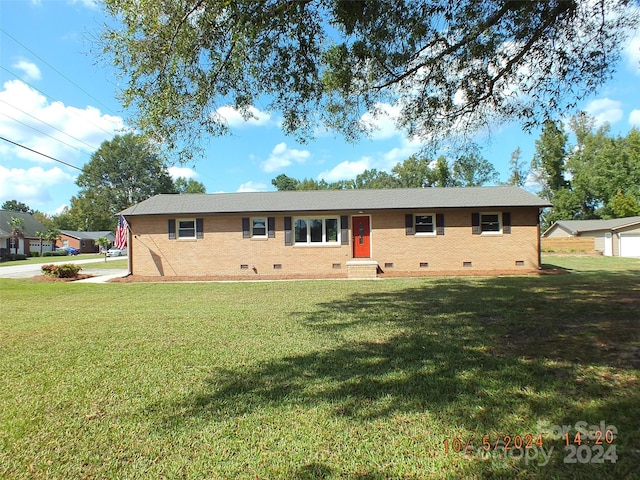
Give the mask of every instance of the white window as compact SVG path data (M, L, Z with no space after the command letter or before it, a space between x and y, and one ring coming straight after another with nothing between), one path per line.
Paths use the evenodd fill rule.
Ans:
M416 214L415 217L415 235L436 235L436 223L434 214Z
M496 213L493 212L489 213L480 213L480 227L481 233L486 234L498 234L502 232L502 226L501 213Z
M177 219L177 239L196 239L196 223L195 219Z
M260 218L251 218L251 237L262 237L267 238L267 217L262 217Z
M336 244L340 242L339 233L339 222L337 217L332 217L328 218L296 218L294 221L294 242L297 244Z

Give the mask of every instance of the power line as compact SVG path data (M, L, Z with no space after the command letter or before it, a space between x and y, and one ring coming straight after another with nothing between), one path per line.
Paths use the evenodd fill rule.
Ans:
M76 141L85 145L93 150L97 150L97 148L87 143L82 140L75 137L60 129L55 126L48 123L23 110L16 106L4 101L5 100L0 99L0 103L1 102L11 107L32 118L37 121L38 121Z
M1 136L0 135L0 140L5 141L14 145L27 150L57 162L65 165L72 168L82 171L82 169L76 166L60 160L45 154L32 149L16 142L10 140Z
M11 116L4 112L0 112L0 113L8 118L29 128L39 133L59 142L67 146L76 150L81 153L86 155L90 155L89 153L82 150L57 138L54 137L38 129L19 120Z
M30 49L5 30L0 27L0 31L6 35L10 38L16 43L35 56L57 73L81 91L87 95L113 114L117 115L112 109L103 103L64 74L58 70L52 65L39 55Z
M63 104L65 103L54 98L38 88L28 82L15 73L5 67L0 65L0 68L13 76L21 82L27 85L34 90L40 93L50 100L54 102L59 102ZM110 135L114 133L107 130L96 124L90 120L82 117L73 109L67 110L77 117Z

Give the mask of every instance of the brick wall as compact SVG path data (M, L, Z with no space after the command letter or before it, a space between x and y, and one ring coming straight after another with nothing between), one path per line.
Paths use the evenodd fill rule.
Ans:
M242 238L242 215L198 215L203 221L203 238L195 240L168 239L168 216L130 217L129 222L133 238L131 251L133 275L156 276L239 276L243 277L347 275L346 262L352 259L351 238L348 245L302 245L284 246L284 214L275 215L275 238ZM510 234L491 234L473 235L471 224L472 209L426 212L388 211L363 213L371 216L372 260L376 260L384 272L423 272L513 270L527 271L538 268L538 245L537 208L510 209L512 226ZM406 235L405 213L444 213L446 234L432 236ZM305 214L299 216L336 217L333 213ZM363 215L355 212L340 212L348 215L351 228L351 215Z

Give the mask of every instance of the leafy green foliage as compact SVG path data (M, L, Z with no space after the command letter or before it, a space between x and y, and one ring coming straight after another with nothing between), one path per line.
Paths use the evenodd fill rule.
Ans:
M532 276L393 279L377 282L324 281L241 283L178 283L81 285L0 279L4 315L0 340L0 389L1 473L6 478L99 478L352 479L543 479L636 479L640 441L640 372L638 368L640 260L611 257L546 257L544 262L572 270L573 274ZM540 425L573 425L580 420L617 426L618 463L565 464L564 442L540 430ZM444 440L458 437L478 448L484 435L491 435L492 445L502 435L542 434L546 451L555 446L548 464L498 452L445 452ZM35 309L33 298L45 307Z
M117 135L112 139L104 142L84 167L76 182L80 189L78 196L71 199L71 208L56 221L57 228L86 231L115 230L115 213L159 193L176 193L175 187L159 151L141 136L130 134Z
M0 207L0 209L5 210L26 213L33 214L34 212L28 205L22 202L15 200L6 200Z
M131 0L106 0L105 9L115 20L103 33L102 51L120 70L126 82L122 100L136 112L136 126L188 159L198 152L202 135L222 135L229 127L216 109L229 104L250 118L250 108L259 102L282 114L284 131L308 139L319 124L342 133L351 140L366 131L361 115L383 102L402 106L397 125L413 136L436 142L458 133L466 137L489 122L515 118L528 126L572 109L575 101L596 90L614 69L624 39L639 24L636 12L628 1L572 2L568 1L432 0L420 2L375 0L347 2L340 0L311 1L269 0L263 2L216 0L158 2Z
M178 177L174 182L175 189L178 193L201 194L206 194L206 188L204 184L195 180L191 178L187 179L182 177Z
M282 173L272 180L272 184L279 190L317 190L340 189L375 189L476 186L497 181L498 174L492 164L480 156L475 150L470 153L461 155L450 165L445 157L441 156L435 161L417 155L413 155L404 161L395 165L389 173L375 169L368 169L357 175L354 180L344 180L336 182L317 181L313 179L296 180Z
M73 264L46 264L41 267L41 271L45 274L57 278L75 278L79 272L83 268L79 265Z
M613 137L607 124L596 128L594 119L584 113L571 119L569 123L577 142L573 146L568 143L568 135L563 130L561 126L551 122L546 123L541 136L536 142L536 153L532 163L532 169L535 173L542 188L540 195L552 201L555 207L543 215L543 229L558 220L609 218L619 218L629 216L640 215L640 132L634 128L624 137Z

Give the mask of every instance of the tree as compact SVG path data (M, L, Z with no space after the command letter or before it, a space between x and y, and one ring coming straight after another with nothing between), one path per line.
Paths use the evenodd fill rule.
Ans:
M396 178L399 187L404 188L420 188L432 186L435 180L435 175L431 168L431 161L426 158L413 155L401 163L396 164L391 171Z
M271 181L272 185L276 187L278 191L292 191L298 189L299 181L295 179L284 174L280 174L275 178Z
M115 19L103 32L101 49L127 81L122 96L125 105L136 112L135 126L171 149L178 149L184 158L190 158L204 134L221 135L230 129L218 108L230 104L249 119L258 100L271 110L282 112L284 131L307 139L320 124L343 133L348 138L356 138L366 129L360 118L366 109L376 114L382 102L402 106L397 123L414 137L438 139L449 137L454 130L468 135L491 121L516 119L528 126L572 109L575 101L597 90L614 70L625 40L639 25L633 2L626 0L566 1L440 0L413 1L363 0L350 1L270 0L265 1L189 0L178 2L142 2L135 0L105 0L105 11Z
M535 152L534 157L531 163L531 168L541 188L540 196L545 199L552 201L556 192L562 188L567 188L569 184L564 175L565 171L565 163L567 155L567 146L568 136L563 129L562 124L557 124L550 120L544 122L540 138L535 143Z
M109 239L105 237L101 237L96 240L96 244L98 244L100 248L101 252L105 252L105 263L107 260L106 252L107 248L111 243Z
M206 194L206 188L204 184L193 179L187 179L182 177L178 177L174 182L175 189L178 193L185 194L183 193L196 194Z
M19 238L23 237L24 223L24 219L19 217L13 217L7 222L11 229L10 235L12 244L15 250L14 254L18 254L19 242Z
M99 149L92 155L91 159L84 167L76 182L80 189L78 196L71 199L71 207L68 213L74 230L110 230L114 228L116 213L134 204L160 193L176 193L175 187L162 158L156 148L139 135L127 134L122 136L118 135L111 140L103 142Z
M43 238L49 242L50 242L52 246L52 250L55 250L55 245L60 236L61 231L55 228L50 228L44 232L44 234Z
M455 181L453 178L451 170L446 157L440 155L436 161L435 167L433 172L434 174L434 181L433 186L442 187L451 187L456 185Z
M510 177L506 183L508 185L515 185L521 187L525 185L528 175L528 171L525 166L525 162L521 158L521 151L519 146L512 153L509 162Z
M472 152L459 156L454 162L452 168L452 177L456 185L468 187L471 186L480 186L489 183L493 183L497 181L499 175L492 164L487 160L481 157L479 152Z
M1 205L0 209L5 210L33 214L34 212L29 206L22 202L15 200L7 200Z
M39 256L42 257L43 251L43 240L46 233L45 231L38 231L34 234L38 237L39 241L39 245L40 247L39 252Z

